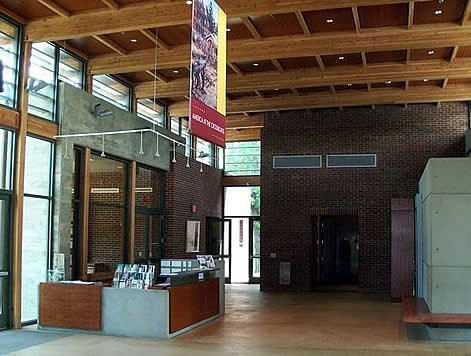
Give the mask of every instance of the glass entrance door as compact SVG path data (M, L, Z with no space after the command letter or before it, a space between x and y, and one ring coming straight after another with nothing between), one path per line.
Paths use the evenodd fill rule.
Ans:
M10 221L11 223L10 214L10 197L8 196L0 195L0 330L8 328L9 326L10 296Z
M250 245L249 248L249 283L256 284L260 283L260 218L251 218L249 222L250 225L249 230L250 235L249 240Z
M206 228L207 234L206 238L207 244L207 253L211 255L216 259L224 259L225 263L225 277L226 283L231 283L231 220L227 219L213 218L206 218Z

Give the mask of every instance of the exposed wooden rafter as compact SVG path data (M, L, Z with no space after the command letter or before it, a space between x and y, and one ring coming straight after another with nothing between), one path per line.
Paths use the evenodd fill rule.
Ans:
M262 37L258 30L255 26L252 21L249 17L241 17L241 20L253 37L258 40L262 40Z
M311 32L307 23L301 11L296 11L295 14L298 22L304 33L304 34L309 35Z
M452 63L455 59L457 55L459 50L459 46L454 46L453 49L452 53L450 57L450 63Z
M352 9L352 13L354 21L355 26L355 30L358 34L361 30L361 28L360 19L357 6L353 6Z
M277 59L271 59L271 61L274 66L277 70L277 71L281 73L282 72L284 72L284 69L281 64Z
M363 67L367 67L367 65L368 67L366 54L363 50L361 53L362 63Z
M170 80L166 77L162 75L157 72L152 71L148 70L145 72L150 75L154 78L159 80L165 83L168 83L169 81ZM153 94L152 97L154 96Z
M408 18L408 28L410 29L413 27L414 15L415 6L414 1L410 1L409 3Z
M35 0L39 3L43 5L58 15L64 17L68 17L71 15L70 12L58 4L51 0Z
M435 24L431 25L417 26L407 31L395 28L386 28L379 32L365 31L358 33L331 34L313 34L309 36L302 35L268 38L258 41L237 40L229 41L228 46L228 61L236 63L274 58L280 59L298 57L302 52L303 56L329 55L343 53L351 53L402 50L406 48L413 49L434 48L456 46L471 46L471 26L441 25ZM131 52L128 56L119 58L112 55L102 55L90 60L89 67L92 73L113 73L144 70L153 68L155 53L154 49ZM174 46L170 51L159 53L159 65L163 68L169 68L189 65L189 45Z
M103 36L94 35L93 38L95 39L107 47L111 49L117 53L122 56L126 56L128 53L127 51L113 41Z
M151 30L145 29L144 30L140 30L141 33L155 44L156 44L161 48L166 51L167 51L171 48L170 47L167 43L157 36Z
M463 14L461 21L461 25L466 25L469 20L471 13L471 0L467 0L466 2L466 6L464 11Z
M316 55L315 57L318 65L321 71L324 71L325 70L325 66L323 62L322 57L320 55Z
M446 78L443 80L442 87L444 89L447 87L448 81L450 79Z
M244 74L240 68L234 63L230 63L229 61L228 66L238 75L242 75Z
M111 9L115 10L119 10L120 9L120 5L114 0L101 0L105 5Z
M7 16L21 24L25 24L26 22L25 18L19 15L2 5L0 5L0 13L7 15Z

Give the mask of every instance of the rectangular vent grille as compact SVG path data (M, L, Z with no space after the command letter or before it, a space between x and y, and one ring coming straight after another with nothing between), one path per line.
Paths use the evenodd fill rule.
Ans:
M90 192L94 194L112 194L119 193L119 188L92 188Z
M340 167L376 167L376 154L340 154L338 155L327 155L327 167L331 168Z
M320 155L291 155L289 156L273 156L273 168L279 169L292 168L322 168L322 160Z

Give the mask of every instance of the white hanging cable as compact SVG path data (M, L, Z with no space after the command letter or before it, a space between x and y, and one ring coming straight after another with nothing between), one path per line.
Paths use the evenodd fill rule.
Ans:
M144 154L143 145L143 133L141 130L140 135L140 147L139 154L142 155Z
M159 134L156 134L156 151L154 156L156 157L160 157L159 148Z
M200 173L204 172L203 171L203 164L204 163L200 162Z
M186 168L190 168L190 156L188 155L187 157Z
M65 141L65 145L63 158L65 159L69 159L68 150L68 138L66 138Z
M173 158L172 163L176 163L176 145L174 141L173 146Z
M154 114L156 111L156 97L157 77L157 62L158 44L157 46L158 40L158 28L156 28L155 31L155 40L154 59L154 69L153 88L153 108ZM153 129L155 130L155 122L153 125Z
M100 155L101 157L105 157L106 156L104 151L105 149L105 135L102 135L102 151Z

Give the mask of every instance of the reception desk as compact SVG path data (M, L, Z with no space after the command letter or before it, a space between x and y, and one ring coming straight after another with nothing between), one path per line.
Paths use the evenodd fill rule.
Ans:
M166 338L171 338L224 315L224 268L219 268L214 270L196 273L197 279L191 279L191 273L186 273L186 283L159 286L154 289L111 288L94 285L59 283L40 283L40 302L38 328L43 329L93 333L107 335L135 337Z

